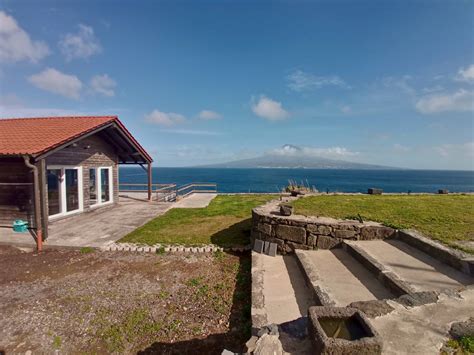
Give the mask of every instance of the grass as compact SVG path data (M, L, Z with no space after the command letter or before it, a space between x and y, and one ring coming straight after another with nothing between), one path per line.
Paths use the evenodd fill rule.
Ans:
M122 238L119 242L132 242L152 245L157 243L170 244L190 245L215 244L224 247L248 244L251 225L251 210L275 197L271 195L220 195L210 202L209 207L194 209L172 209L163 215L156 218Z
M398 229L415 229L428 237L435 239L448 245L474 254L474 249L455 242L474 241L474 195L383 195L379 196L371 195L322 195L299 199L293 203L296 214L323 216L347 219L358 219L359 214L363 220L376 221L388 226Z
M446 344L449 348L453 349L455 354L473 354L474 352L474 336L464 336L456 340L454 339L448 340Z

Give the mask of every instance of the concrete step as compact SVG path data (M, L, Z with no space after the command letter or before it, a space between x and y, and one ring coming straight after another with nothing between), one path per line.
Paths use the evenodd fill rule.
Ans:
M297 255L306 274L307 279L315 290L315 297L321 305L346 306L353 302L392 298L395 296L378 281L377 277L373 274L343 249L333 249L329 250L297 251Z
M409 287L415 291L438 291L446 289L460 289L467 285L472 284L474 280L469 276L437 260L425 253L399 240L393 239L387 240L359 241L347 241L346 244L355 246L364 252L384 268L409 285Z
M267 317L268 323L274 323L279 324L295 320L306 315L312 300L310 291L305 282L304 277L300 269L295 256L293 255L271 257L263 254L257 254L263 273L263 287L264 307Z

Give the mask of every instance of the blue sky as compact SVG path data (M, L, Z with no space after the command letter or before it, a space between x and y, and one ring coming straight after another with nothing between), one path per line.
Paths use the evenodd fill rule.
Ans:
M377 164L414 168L453 169L474 169L474 1L298 1L43 1L3 0L0 7L0 117L84 114L117 114L155 159L156 166L187 166L252 157L269 152L284 154L303 154ZM305 148L296 152L279 149L283 144L293 144Z

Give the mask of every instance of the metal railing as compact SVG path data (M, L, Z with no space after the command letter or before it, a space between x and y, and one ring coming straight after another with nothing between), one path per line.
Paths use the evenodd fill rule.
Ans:
M217 183L190 183L177 187L177 184L152 184L152 193L155 197L153 199L159 202L173 202L186 197L194 193L217 193ZM148 193L148 184L119 184L119 193L123 194L142 193Z
M180 186L177 190L177 197L179 198L183 198L190 195L194 193L217 193L217 184L215 183L191 183L184 185Z

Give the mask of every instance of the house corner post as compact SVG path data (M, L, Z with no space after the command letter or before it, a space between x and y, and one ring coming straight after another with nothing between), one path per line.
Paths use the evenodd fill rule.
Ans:
M41 214L42 229L43 233L42 236L43 241L48 238L48 223L47 190L47 185L46 164L45 160L44 158L39 161L38 172L40 196Z
M147 166L148 178L148 200L151 201L152 201L152 166L150 161Z

